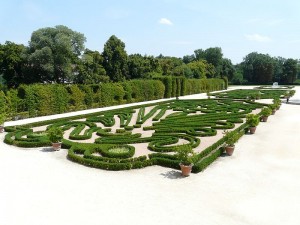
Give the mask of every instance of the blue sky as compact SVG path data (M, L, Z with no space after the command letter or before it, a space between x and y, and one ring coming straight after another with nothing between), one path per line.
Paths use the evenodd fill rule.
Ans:
M211 47L221 47L224 55L235 63L241 62L246 55L254 51L275 56L298 59L300 52L300 0L294 0L172 0L84 0L0 0L0 40L2 44L7 40L27 45L32 32L40 28L64 25L76 31L83 33L87 39L85 46L92 50L102 51L104 44L111 35L115 35L126 43L126 50L128 54L138 53L156 56L160 54L179 57L192 54L197 49L205 49Z

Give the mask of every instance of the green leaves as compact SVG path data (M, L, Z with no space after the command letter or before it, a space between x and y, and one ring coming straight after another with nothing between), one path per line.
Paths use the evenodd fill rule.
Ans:
M115 36L113 34L105 44L104 46L104 50L102 54L103 58L104 58L103 65L105 69L107 74L113 82L114 81L124 81L128 75L128 71L127 62L128 57L126 52L125 50L125 46L124 42L123 42Z
M72 80L72 65L81 54L84 49L85 38L83 34L74 31L65 26L60 25L53 28L49 27L40 29L33 32L29 44L27 51L27 55L29 63L29 72L38 76L39 81L42 82L46 81L49 82L54 81L58 83L62 83L68 80L68 81Z
M49 139L52 143L57 143L62 141L63 137L63 130L59 127L53 127L47 131L47 135Z

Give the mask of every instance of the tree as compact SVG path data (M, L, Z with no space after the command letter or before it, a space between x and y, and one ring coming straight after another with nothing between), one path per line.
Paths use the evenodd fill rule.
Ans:
M133 54L128 56L128 71L130 79L146 78L150 78L152 73L157 72L158 72L159 66L158 59L157 59L152 56L143 56L139 54Z
M230 59L225 58L223 59L222 60L222 64L220 74L221 78L226 77L230 80L233 78L235 71L235 69Z
M243 66L242 64L238 64L236 65L235 66L235 70L233 76L229 81L233 84L235 84L239 85L243 84L247 82L247 80L244 80L243 73Z
M162 75L173 75L173 70L177 67L182 65L183 63L183 62L180 58L172 57L165 56L167 57L165 57L161 55L158 57L157 57L159 61L160 68L162 72Z
M128 58L127 54L125 50L125 43L123 42L114 35L108 39L104 46L104 50L102 54L104 61L103 60L103 65L105 69L107 74L113 82L114 81L122 81L126 79L128 75L128 71L127 62Z
M243 62L244 71L244 75L246 79L250 82L257 84L266 84L272 82L274 73L274 61L269 55L265 54L261 54L254 52L252 52L246 56Z
M172 74L175 76L183 76L187 78L193 78L193 74L194 76L193 72L190 67L186 64L183 64L174 68Z
M295 79L296 81L297 73L297 67L298 61L290 58L286 60L283 65L283 74L281 78L281 81L284 83L294 83Z
M215 74L214 67L213 65L208 63L204 60L196 60L198 61L194 61L186 65L191 69L191 70L193 74L193 78L200 78L198 79L207 78L212 78L214 75Z
M103 57L101 55L98 51L92 51L88 49L86 49L80 60L78 58L77 67L77 74L74 79L75 83L92 84L96 84L102 82L108 82L110 78L106 75L106 71L102 65L103 61Z
M185 64L187 64L195 60L195 55L187 55L182 57L184 58L182 59Z
M25 50L25 46L23 45L19 45L8 41L3 45L0 44L0 72L5 80L8 87L16 87L21 83L28 83L29 80L28 77L24 77L24 75L22 71L22 67L24 62L24 57L23 59L22 55Z
M282 82L283 68L284 62L285 64L286 59L282 57L275 57L273 58L274 62L274 72L273 81L278 82Z
M28 68L29 72L36 74L41 82L52 82L63 83L66 81L72 81L73 77L73 72L74 64L83 51L84 49L84 43L86 39L83 34L72 30L65 26L59 25L52 28L50 27L38 29L32 33L31 38L27 52L28 56Z
M222 68L222 62L223 56L222 49L219 47L215 47L213 48L209 48L205 50L199 49L194 51L196 60L204 59L205 60L209 63L213 65L215 67L216 75L217 76L219 76L220 73Z

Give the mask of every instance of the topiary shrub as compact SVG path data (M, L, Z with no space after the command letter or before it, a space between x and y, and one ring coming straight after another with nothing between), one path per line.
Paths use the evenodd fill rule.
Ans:
M52 128L47 131L47 135L49 139L52 143L57 143L62 141L63 137L63 130L59 127L54 127Z

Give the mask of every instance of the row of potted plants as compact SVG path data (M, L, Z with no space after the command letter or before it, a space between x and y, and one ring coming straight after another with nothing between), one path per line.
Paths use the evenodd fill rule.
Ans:
M267 122L268 116L275 113L273 111L279 110L281 103L280 99L273 99L273 104L263 107L259 115L257 114L247 114L246 119L246 124L247 124L249 128L250 134L254 134L256 130L256 128L260 121L260 116L261 114L261 118L263 122ZM188 176L191 172L194 161L195 155L191 147L186 146L186 147L179 148L177 151L177 156L180 160L181 161L180 165L183 177L184 176ZM241 132L231 131L224 131L224 133L223 133L226 138L225 143L226 144L224 148L226 152L227 155L231 156L234 152L235 144L243 134Z

